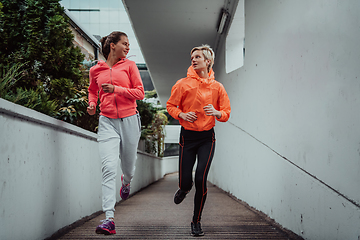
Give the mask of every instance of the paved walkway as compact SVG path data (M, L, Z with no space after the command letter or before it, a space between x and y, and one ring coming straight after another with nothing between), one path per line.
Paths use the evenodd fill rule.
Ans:
M95 233L95 228L104 217L104 213L86 222L82 225L72 230L58 239L194 239L190 234L190 224L192 216L193 205L194 187L182 204L177 205L173 203L173 196L177 188L177 174L171 174L130 197L128 200L120 202L116 207L115 218L116 230L117 234L113 235L100 235ZM291 233L286 232L268 222L260 215L239 201L234 199L224 192L211 184L208 184L208 194L207 201L204 208L202 219L202 227L205 235L199 239L277 239L281 240L294 239L302 239Z

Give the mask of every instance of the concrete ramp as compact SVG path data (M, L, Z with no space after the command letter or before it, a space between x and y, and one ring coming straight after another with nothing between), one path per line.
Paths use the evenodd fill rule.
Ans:
M153 184L132 196L128 200L120 202L116 207L115 218L116 230L117 234L109 236L99 235L95 233L95 228L104 217L104 213L88 221L59 238L52 239L195 239L190 234L190 224L192 219L194 188L192 190L181 204L177 205L173 203L173 197L178 185L178 174L171 174ZM258 213L208 182L208 195L202 218L202 227L205 234L201 239L279 239L283 240L294 239L303 239L290 232L283 230L275 224L265 219L262 214Z

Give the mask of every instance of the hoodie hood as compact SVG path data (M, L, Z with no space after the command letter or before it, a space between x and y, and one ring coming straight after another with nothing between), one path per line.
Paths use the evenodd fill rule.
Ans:
M213 82L214 81L215 81L214 71L213 71L211 67L209 74L208 72L209 77L208 79L202 78L200 78L192 66L191 65L188 69L187 73L187 77L196 79L197 80L201 82L204 82L209 84Z
M98 67L103 68L110 68L109 65L107 65L106 61L100 60L98 60L97 65ZM113 65L112 68L116 66L125 62L130 61L126 58L124 58L120 60Z

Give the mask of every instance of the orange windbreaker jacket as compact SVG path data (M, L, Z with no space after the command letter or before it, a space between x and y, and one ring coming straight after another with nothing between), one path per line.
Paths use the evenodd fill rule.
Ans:
M144 89L140 74L135 62L127 59L121 59L111 68L103 61L99 61L96 66L91 67L89 77L90 84L88 89L89 95L89 105L92 103L97 104L98 94L100 98L100 114L110 118L123 118L137 114L137 108L136 100L142 100L144 97ZM100 86L104 83L109 83L115 86L113 93L105 93Z
M187 77L179 80L176 83L172 88L171 95L167 103L167 110L170 115L179 121L181 125L187 130L200 131L204 131L209 130L215 126L215 117L206 115L203 107L209 104L212 104L216 110L220 111L222 116L218 121L225 122L229 119L231 110L230 101L223 85L215 80L213 70L211 69L209 74L209 78L207 79L200 78L195 71L192 66L190 66L187 73ZM195 112L197 116L197 120L192 123L184 120L178 117L181 112L187 113L188 112Z

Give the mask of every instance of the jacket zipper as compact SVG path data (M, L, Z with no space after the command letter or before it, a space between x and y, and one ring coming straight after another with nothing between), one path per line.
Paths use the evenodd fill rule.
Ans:
M113 91L114 100L116 108L117 114L117 118L119 118L118 107L117 106L116 95ZM110 68L110 81L112 85L114 85L114 89L115 91L115 86L113 83L112 78L112 68Z

